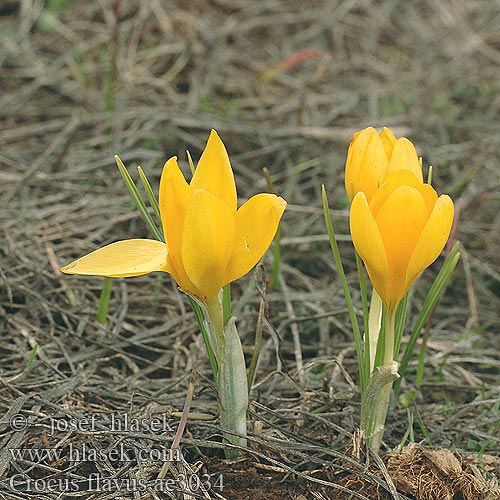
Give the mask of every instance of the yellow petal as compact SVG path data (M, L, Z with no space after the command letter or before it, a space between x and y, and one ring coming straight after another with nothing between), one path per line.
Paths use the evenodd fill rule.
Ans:
M345 173L345 187L349 200L359 191L363 191L369 199L382 182L385 177L388 163L388 158L378 132L372 127L368 127L360 132L350 144L347 157Z
M236 233L231 257L228 263L225 275L224 285L239 278L249 272L258 262L271 244L277 230L279 222L286 206L286 201L276 195L262 193L254 196L238 209L235 218Z
M147 274L154 271L161 271L170 272L167 265L167 246L163 243L155 240L141 239L131 239L116 242L94 251L61 268L61 271L67 274L73 274L111 277L115 278L122 277L129 277Z
M441 195L437 200L433 210L415 246L409 262L407 274L407 287L410 287L421 272L435 261L444 247L449 236L453 220L454 212L453 202L449 196L445 195Z
M351 145L354 141L355 142L358 137L365 129L361 130L359 130L354 133L353 136L351 143ZM369 129L374 127L368 127Z
M387 175L397 170L403 169L412 172L420 182L423 182L422 167L415 148L411 141L404 137L397 140L393 147L387 171Z
M420 190L423 184L419 181L413 173L407 170L397 170L386 177L385 181L379 189L374 193L372 198L370 201L370 208L374 216L376 217L379 209L385 202L392 192L398 187L402 185L407 185Z
M184 221L189 200L194 190L187 183L178 165L176 156L165 162L160 182L159 199L160 209L165 238L169 251L168 262L174 277L181 288L196 295L196 288L187 275L183 267L181 251L181 245Z
M185 220L182 239L182 259L185 271L192 282L201 292L200 299L205 301L215 298L224 283L225 270L233 249L235 234L234 215L226 203L211 193L201 189L196 189L191 198L188 205Z
M184 176L179 167L177 161L177 157L172 157L165 163L160 181L159 198L160 211L165 238L172 254L180 253L174 251L176 242L180 241L180 237L182 233L182 226L188 201L192 193L192 189L185 180Z
M390 129L386 127L382 127L384 128L380 134L380 138L384 147L384 149L387 155L387 158L390 158L392 153L393 147L397 140L396 138Z
M388 292L386 296L388 305L396 305L402 298L406 292L406 280L408 264L416 244L428 220L428 215L426 203L420 192L412 186L403 185L394 190L388 197L376 215L376 221L383 240L389 266L389 275Z
M234 214L237 209L237 200L236 187L233 173L228 155L224 145L216 132L212 130L205 148L199 161L190 184L193 189L202 189L210 192L225 202Z
M438 198L437 193L431 185L422 183L421 185L417 187L423 198L426 204L428 212L429 218L435 206L435 204Z
M375 219L371 212L367 201L366 196L363 192L359 192L354 198L351 206L350 215L350 227L353 243L358 253L365 263L369 275L373 285L383 300L385 300L389 274L388 262L383 240Z

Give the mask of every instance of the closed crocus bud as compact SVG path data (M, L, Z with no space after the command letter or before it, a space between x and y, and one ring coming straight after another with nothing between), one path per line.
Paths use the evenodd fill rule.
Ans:
M449 196L445 195L438 197L436 192L430 185L422 183L413 173L406 170L399 170L389 175L384 183L373 195L370 201L365 193L361 191L356 194L352 202L350 214L350 228L354 246L364 262L373 285L387 307L395 308L422 271L435 261L441 252L449 236L452 224L454 212L453 202Z
M355 133L348 150L345 173L345 187L348 198L351 202L356 194L360 191L364 192L369 202L375 190L383 184L388 175L397 170L407 170L413 173L419 181L423 182L421 163L417 155L414 145L406 138L397 139L389 129L384 127L380 135L374 127L369 127Z

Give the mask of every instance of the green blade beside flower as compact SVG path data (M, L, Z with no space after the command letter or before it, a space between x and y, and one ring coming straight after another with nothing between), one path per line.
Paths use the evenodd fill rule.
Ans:
M137 168L140 178L142 184L145 190L149 203L152 208L156 218L157 227L161 227L161 218L159 206L157 199L145 174L142 167L138 166Z
M163 236L149 213L143 200L135 184L122 161L121 160L118 155L115 155L115 160L119 169L125 184L136 207L139 211L149 230L156 240L160 241L164 241Z
M402 378L405 376L409 362L412 356L418 339L422 330L429 316L435 307L445 289L450 281L457 264L460 257L459 247L461 243L457 242L453 247L440 270L429 291L419 314L412 329L409 340L405 347L399 370ZM398 392L401 380L396 382L394 389Z
M343 267L341 258L331 218L325 186L322 184L322 199L324 216L332 252L343 290L347 305L353 333L357 356L358 364L358 368L360 376L360 388L362 394L370 377L366 370L365 358L363 341L360 330L354 306Z

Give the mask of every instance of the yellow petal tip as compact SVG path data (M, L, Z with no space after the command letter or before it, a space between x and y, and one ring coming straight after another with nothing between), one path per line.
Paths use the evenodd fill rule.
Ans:
M71 274L70 271L76 267L78 263L78 260L75 261L67 265L60 268L60 271L67 274Z

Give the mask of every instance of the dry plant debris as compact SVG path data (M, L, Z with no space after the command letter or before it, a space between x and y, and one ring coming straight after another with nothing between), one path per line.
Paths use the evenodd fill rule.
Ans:
M147 431L114 432L111 423L112 414L149 421L166 416L175 430L193 367L199 375L192 408L203 420L188 420L178 473L225 473L228 493L212 490L204 498L300 499L379 498L455 500L498 497L500 408L498 335L500 331L500 197L500 67L499 6L488 0L341 1L227 0L70 1L6 0L0 8L0 499L61 498L61 491L19 492L9 482L19 474L43 480L68 478L84 482L90 473L129 481L156 478L163 464L138 458L140 451L170 447L175 433ZM290 203L283 223L281 288L268 291L263 350L252 395L250 448L237 464L217 461L223 445L217 419L217 400L196 322L169 277L152 276L114 282L110 316L105 326L94 321L101 280L63 278L57 268L83 253L121 238L149 236L129 199L112 159L117 152L132 171L139 162L155 186L164 161L176 153L183 162L187 147L196 160L211 128L217 129L229 149L242 199L266 188L261 168L267 166L277 188ZM390 450L401 444L409 427L418 445L379 460L347 454L358 419L356 364L347 314L327 244L320 205L319 185L327 186L349 275L355 281L355 264L346 232L347 210L341 171L352 132L367 125L388 125L398 135L410 135L426 165L434 165L434 185L463 201L458 236L463 245L461 264L433 319L423 384L413 392L415 363L389 421L385 441ZM250 356L259 300L251 276L233 287L242 341ZM94 492L84 488L72 495L83 500L185 498L185 494L127 490ZM127 449L130 461L70 461L69 450L84 446L97 450ZM81 421L96 414L96 429L50 429L54 422ZM56 449L61 455L37 459L15 457L10 450ZM412 299L414 312L419 310L433 270L419 282ZM26 429L15 430L9 420L17 414L26 419ZM434 490L416 489L422 476L434 481Z
M417 445L408 445L399 453L391 454L387 462L387 468L399 490L404 493L410 495L419 500L431 500L435 499L452 500L456 498L462 498L466 500L492 500L499 497L498 486L494 481L488 481L485 476L473 462L464 460L458 455L447 449L433 450L421 450Z

